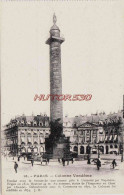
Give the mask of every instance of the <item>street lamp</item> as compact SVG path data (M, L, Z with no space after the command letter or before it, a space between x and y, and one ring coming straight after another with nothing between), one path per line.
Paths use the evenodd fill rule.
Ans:
M90 151L91 153L90 149L91 151L90 143L88 143L87 148L87 155L88 153L87 157L87 161L88 159L87 164L91 164L90 159Z
M123 125L122 128L122 153L121 162L123 162L123 158L124 146L124 142L123 138L124 134L124 125L122 124Z
M124 125L122 120L121 118L120 127L120 136L122 137L121 141L122 139L122 143L120 143L120 147L121 157L121 162L123 162L123 158L124 146L124 142L123 138L124 134L123 135L124 129Z
M123 158L124 146L124 142L123 138L124 134L124 94L123 97L123 112L122 110L123 114L122 125L122 130L121 128L122 132L122 153L121 162L123 162Z
M99 143L98 146L98 159L100 157L99 148Z
M100 150L99 143L97 142L98 145L96 146L95 144L95 148L97 149L98 159L100 156Z

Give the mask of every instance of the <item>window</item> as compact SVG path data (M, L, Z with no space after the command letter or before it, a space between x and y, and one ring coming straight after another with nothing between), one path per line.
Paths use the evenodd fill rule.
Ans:
M75 145L73 151L78 152L78 147L76 146Z
M84 147L82 145L80 148L80 154L84 154Z

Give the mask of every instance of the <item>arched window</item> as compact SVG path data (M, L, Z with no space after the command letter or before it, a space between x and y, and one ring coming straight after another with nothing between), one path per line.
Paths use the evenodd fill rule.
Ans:
M86 148L86 154L90 154L91 150L91 148L92 147L88 146Z
M78 152L78 147L76 146L75 145L73 151Z
M21 138L21 142L24 142L25 144L25 134L23 133L21 133L20 138Z
M80 154L84 154L84 146L81 146L80 149Z
M44 135L47 137L50 135L47 133Z
M109 148L106 144L106 154L108 154L109 150Z
M27 150L28 153L31 153L31 149L30 146Z
M117 144L116 146L115 144L115 148L118 148Z
M30 143L31 143L31 133L28 133L27 136L27 142Z
M24 147L25 146L25 142L21 142L21 146Z
M44 143L45 140L43 136L40 136L40 143Z
M38 152L38 148L36 147L34 147L34 153L37 153Z
M37 145L38 145L38 142L35 141L34 144Z
M102 146L100 146L99 149L102 153L103 155L104 153L104 147Z
M22 153L25 153L26 152L26 148L24 146L21 150Z
M44 148L42 147L40 147L40 153L43 153L44 152Z
M38 142L38 137L37 133L34 133L33 136L34 143L37 142Z
M110 145L110 148L113 148L113 145Z

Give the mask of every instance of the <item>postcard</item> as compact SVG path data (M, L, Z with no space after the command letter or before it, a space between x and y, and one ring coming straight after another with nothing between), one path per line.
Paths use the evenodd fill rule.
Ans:
M57 0L7 0L1 2L1 19L0 23L1 35L1 114L1 189L2 195L70 195L95 194L124 194L123 184L124 172L124 1L118 0Z

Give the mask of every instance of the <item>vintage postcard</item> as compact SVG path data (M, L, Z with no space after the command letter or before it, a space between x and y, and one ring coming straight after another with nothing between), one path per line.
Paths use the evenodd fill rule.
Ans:
M1 165L1 195L71 195L94 194L124 194L123 184L124 174L124 0L82 0L78 1L56 0L7 0L1 2L1 16L0 25L1 35L0 39L1 63Z

